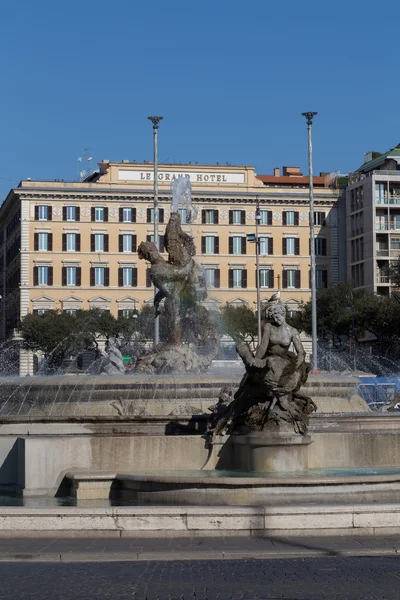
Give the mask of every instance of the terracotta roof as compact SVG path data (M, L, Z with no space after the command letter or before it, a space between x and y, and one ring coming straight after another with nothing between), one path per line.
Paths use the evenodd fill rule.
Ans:
M287 184L300 185L308 185L309 180L308 176L302 176L298 177L294 176L285 176L263 175L257 175L256 177L261 180L264 184L287 185ZM314 185L326 186L326 177L314 176L313 179Z

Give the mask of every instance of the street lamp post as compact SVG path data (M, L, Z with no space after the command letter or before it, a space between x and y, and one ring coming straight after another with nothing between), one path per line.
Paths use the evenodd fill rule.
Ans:
M312 153L312 124L313 118L318 114L315 112L305 112L301 114L306 118L308 133L308 153L309 175L309 198L310 210L309 215L310 237L310 255L311 263L310 267L311 275L311 297L312 319L312 372L317 373L318 371L317 348L317 322L316 299L316 271L315 248L314 210L313 176Z
M257 301L257 321L258 343L262 342L261 341L261 301L260 288L259 265L260 243L258 232L258 228L261 217L258 195L256 201L255 226L255 234L253 233L247 234L247 241L251 243L255 243L256 251L256 279Z
M159 221L158 208L158 132L159 122L164 118L161 116L149 116L148 118L153 124L154 153L154 159L153 163L154 171L154 242L158 249L158 225ZM153 341L155 347L159 342L159 317L156 315L154 323L154 339ZM157 289L154 287L154 295L157 295Z

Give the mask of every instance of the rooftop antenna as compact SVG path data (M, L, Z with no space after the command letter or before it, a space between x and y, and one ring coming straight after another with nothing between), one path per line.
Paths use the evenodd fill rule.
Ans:
M77 171L78 171L77 181L84 181L89 175L93 173L93 169L91 166L91 162L93 158L89 153L90 148L85 148L83 154L77 158L78 163L78 167Z

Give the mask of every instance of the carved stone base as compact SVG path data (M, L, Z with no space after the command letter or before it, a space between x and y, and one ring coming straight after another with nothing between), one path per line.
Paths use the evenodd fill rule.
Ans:
M301 472L307 470L308 466L308 446L311 442L311 436L286 433L272 433L254 431L244 435L238 435L232 434L230 438L233 452L233 468L251 472L270 473Z
M138 359L136 367L136 371L142 373L177 373L190 372L197 373L206 371L217 353L218 349L217 347L210 353L204 356L197 354L197 352L188 346L181 345L177 346L170 345L158 347L152 354Z

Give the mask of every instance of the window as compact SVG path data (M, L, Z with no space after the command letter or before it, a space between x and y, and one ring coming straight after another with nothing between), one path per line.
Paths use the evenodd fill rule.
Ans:
M246 222L246 214L244 210L230 210L229 213L229 224L238 225L247 223Z
M77 282L77 267L66 267L66 284L75 286Z
M132 287L137 287L137 267L121 267L118 271L118 283L119 287L127 286Z
M228 270L229 284L229 288L247 288L247 270L243 269L236 268Z
M129 223L135 222L136 220L136 209L135 209L131 207L121 207L119 212L120 212L119 218L120 222Z
M316 287L319 289L328 287L327 286L327 270L325 269L316 269Z
M132 244L132 235L128 234L125 234L122 236L123 240L123 252L132 252L133 245Z
M136 309L121 309L119 310L118 311L118 317L121 318L132 318L137 319L138 315L138 310Z
M296 226L299 224L299 213L296 211L283 211L282 216L283 225Z
M375 200L376 204L385 204L387 199L387 187L385 183L376 183L375 186Z
M96 267L94 268L95 278L95 286L104 286L105 284L105 268L103 267Z
M272 225L272 211L268 210L261 210L260 213L261 221L260 219L260 224L263 225Z
M314 225L319 226L325 226L326 213L325 212L317 211L315 212L314 213Z
M105 238L104 234L94 234L94 251L97 252L104 252L105 245L104 242L104 238Z
M76 251L76 239L77 237L75 233L67 233L66 236L66 250L69 251Z
M41 251L46 251L50 248L48 248L49 234L47 233L39 233L38 236L38 250Z
M295 255L295 243L296 239L294 238L286 238L286 254L289 255Z
M73 316L76 316L77 312L77 309L64 309L64 312Z
M35 311L33 311L37 313L36 314L40 316L44 316L48 311L48 309L38 309Z
M260 254L265 255L271 254L270 253L269 247L270 243L270 238L266 237L259 237L259 250Z
M159 235L158 238L158 248L159 252L164 252L164 235ZM154 234L148 234L146 240L154 243Z
M123 268L123 286L132 286L133 282L133 276L132 278L133 273L132 272L132 268Z
M73 222L77 220L77 210L75 206L67 206L66 209L66 219L67 221L71 221Z
M47 266L39 266L38 269L38 285L48 285L49 279L49 267Z
M147 211L147 222L150 223L154 223L154 208L148 208ZM159 223L164 223L164 209L160 208L159 207L158 212L159 217L158 219Z
M229 238L229 253L232 254L245 254L246 252L246 238L239 236L234 236Z
M274 271L271 269L265 269L261 268L260 270L259 268L259 280L260 288L272 288L274 283Z
M300 271L295 269L285 269L283 272L283 288L300 288Z
M202 212L202 224L218 224L219 218L218 214L218 210L214 209L203 209Z
M215 268L206 268L205 270L206 286L209 288L219 288L220 286L220 270Z
M316 256L326 256L327 252L327 250L326 239L322 238L317 238L313 241L315 241L315 252Z
M391 237L390 242L390 248L393 250L400 250L400 238L398 237Z
M207 236L203 237L202 243L203 249L202 247L203 254L213 254L217 253L216 250L216 240L218 240L219 239L214 236Z
M93 219L97 222L104 222L105 218L105 212L104 207L95 207L95 219Z
M181 223L184 224L188 222L188 212L186 208L178 208L178 211L177 211L180 217Z
M50 207L41 205L36 207L37 211L37 215L36 220L42 221L46 221L51 220L51 218L50 211L51 213Z

